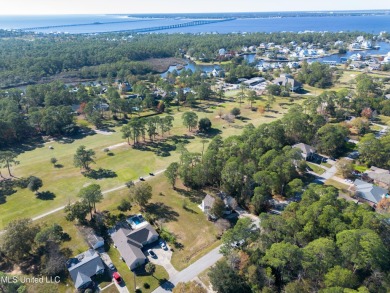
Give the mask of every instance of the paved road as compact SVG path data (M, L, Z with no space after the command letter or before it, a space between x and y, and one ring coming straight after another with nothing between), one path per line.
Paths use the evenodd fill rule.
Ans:
M193 279L202 272L216 263L220 259L222 258L222 254L218 253L221 246L214 249L194 263L185 269L181 271L171 278L167 282L163 284L155 290L154 289L153 293L163 293L172 291L175 285L176 285L180 282L187 282Z
M65 205L64 205L50 211L37 216L32 218L32 221L35 221L62 210L67 206ZM111 189L106 190L102 192L103 195L109 193L125 188L126 188L126 185L122 185ZM154 175L158 175L164 172L165 170L164 168L163 170L159 170L155 172L154 171ZM152 177L153 176L147 175L149 176L142 177L146 180ZM140 181L139 179L132 181L135 183L139 183ZM0 230L0 235L4 233L4 230Z
M65 205L40 215L33 218L31 219L34 221L45 217L49 215L57 212L64 209L67 206ZM111 189L106 190L102 192L103 195L109 193L122 189L126 188L126 185L122 185ZM160 170L155 172L154 174L157 175L165 171L165 168L164 170ZM152 177L153 176L147 175L149 176L142 177L146 180ZM132 181L135 183L139 183L140 181L139 179Z

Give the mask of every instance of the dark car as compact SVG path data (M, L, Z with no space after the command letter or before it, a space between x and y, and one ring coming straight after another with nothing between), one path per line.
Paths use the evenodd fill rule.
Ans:
M154 173L150 172L149 174L150 176L154 176Z
M141 181L145 181L146 180L142 177L139 177L140 182Z
M154 252L154 251L150 249L146 251L148 252L148 254L153 258L157 258L157 256Z
M118 272L114 272L113 275L113 277L117 284L123 283L121 282L123 281L119 273Z

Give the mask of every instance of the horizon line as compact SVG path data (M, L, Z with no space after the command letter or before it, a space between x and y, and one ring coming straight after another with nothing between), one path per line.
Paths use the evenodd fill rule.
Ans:
M388 9L369 9L347 10L343 10L345 9L340 10L336 9L332 10L300 10L278 11L238 11L240 12L234 11L235 12L229 11L222 11L218 12L214 11L206 12L164 12L160 13L154 12L143 12L121 13L58 13L26 14L2 14L0 11L0 16L53 16L80 15L146 15L159 15L182 14L228 14L262 13L292 13L296 12L311 13L316 13L325 12L329 13L336 12L390 12L390 8Z

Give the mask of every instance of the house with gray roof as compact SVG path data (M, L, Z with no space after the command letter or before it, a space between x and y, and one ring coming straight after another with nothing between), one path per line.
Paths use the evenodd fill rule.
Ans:
M376 184L384 188L390 189L390 171L385 169L377 168L379 167L372 166L370 169L364 172L364 177L366 177L371 180Z
M132 271L139 266L145 263L146 257L142 250L145 245L152 243L158 240L159 235L155 230L148 222L143 222L137 229L133 230L126 224L120 224L116 228L111 234L111 237L122 258L122 259Z
M105 269L104 265L98 253L91 249L75 257L68 260L66 265L70 275L75 285L76 289L85 289L90 285L92 281L91 277L95 275L103 274Z
M237 207L237 203L235 199L232 197L221 191L216 196L220 198L225 204L225 214L229 214ZM213 206L215 201L215 197L209 194L206 194L206 195L199 207L205 214L209 214Z
M302 83L299 82L294 79L292 75L288 74L281 74L280 77L274 80L273 79L273 83L278 85L281 86L285 86L283 87L289 86L289 90L293 92L300 90L302 87Z
M380 200L384 198L389 196L388 191L388 190L372 184L359 179L356 179L354 182L353 188L355 191L356 196L374 206L377 205Z
M303 143L299 143L294 145L293 144L292 148L297 148L301 150L302 152L302 157L306 160L311 159L314 154L316 153L316 149L313 147L309 145Z

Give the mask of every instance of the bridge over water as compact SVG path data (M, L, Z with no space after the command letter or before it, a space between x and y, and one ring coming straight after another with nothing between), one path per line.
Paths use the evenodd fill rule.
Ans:
M166 30L178 28L195 26L204 25L215 23L230 21L234 20L236 18L225 18L223 19L215 19L195 20L183 23L174 24L168 25L156 26L148 27L133 29L126 29L106 32L104 33L119 32L127 32L131 34L134 33L143 33L157 31L162 30ZM60 28L73 27L89 26L100 25L114 24L123 23L128 23L144 21L150 21L150 19L146 19L144 20L118 21L110 22L98 22L82 24L55 25L51 26L43 26L37 27L23 28L20 30L29 31L40 30ZM91 34L89 32L83 34Z

